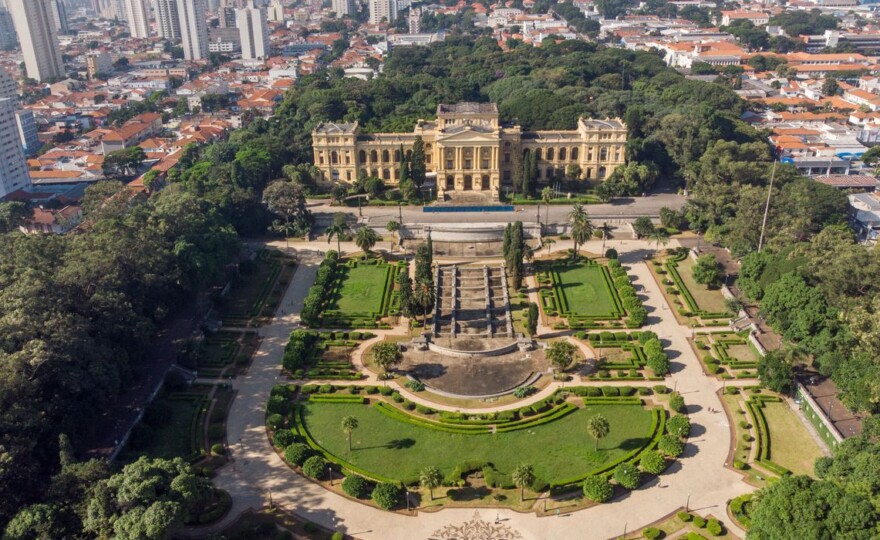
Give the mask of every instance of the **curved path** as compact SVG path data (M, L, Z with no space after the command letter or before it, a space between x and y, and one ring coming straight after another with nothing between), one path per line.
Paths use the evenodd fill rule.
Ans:
M260 330L263 340L247 375L233 382L238 393L227 420L227 437L233 462L220 470L214 482L233 496L233 508L227 517L205 533L219 530L248 508L260 508L272 502L303 518L363 539L412 540L447 537L466 540L468 530L504 529L480 538L531 539L562 538L601 539L619 536L626 529L633 531L686 506L701 514L712 513L725 521L725 501L753 490L736 473L724 467L730 441L729 419L722 413L710 413L708 409L723 410L716 394L722 383L705 376L687 340L691 330L678 324L646 265L639 260L649 248L644 242L612 241L607 244L619 250L649 311L649 327L663 339L673 361L673 371L665 383L684 394L694 428L683 456L660 477L664 488L649 484L612 502L558 517L542 518L509 510L481 510L484 522L475 522L475 509L448 509L411 517L381 511L328 491L291 471L275 452L267 438L264 425L264 409L271 387L280 381L280 359L290 331L298 325L298 314L321 259L317 252L300 251L301 263L272 323ZM306 250L314 249L315 243L298 245ZM743 533L727 522L735 535ZM449 528L455 528L454 536L449 536ZM491 523L499 516L501 525ZM394 331L376 331L383 335Z

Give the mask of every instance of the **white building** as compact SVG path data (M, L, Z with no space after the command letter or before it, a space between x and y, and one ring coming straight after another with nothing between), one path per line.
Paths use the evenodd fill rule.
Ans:
M282 2L279 0L274 0L268 5L267 12L268 20L275 22L284 22L284 8Z
M178 19L180 24L182 45L185 59L190 60L200 60L205 59L209 56L208 45L208 30L205 15L205 0L177 0Z
M22 147L26 155L36 153L42 146L38 136L38 129L33 112L29 110L24 109L15 111L16 123Z
M0 8L0 48L6 49L14 47L17 44L18 40L11 14L9 12L6 8Z
M150 37L150 9L149 0L126 0L126 19L128 23L130 33L133 38L145 39Z
M53 0L52 5L51 3L53 18L55 23L56 31L60 34L66 35L69 34L68 21L65 4L63 0Z
M271 55L271 45L269 37L266 8L256 8L252 0L247 7L236 10L237 21L240 37L242 56L244 60L264 59Z
M369 20L370 24L378 24L384 21L390 24L394 22L397 17L397 4L396 0L369 0Z
M0 102L0 197L4 197L9 193L20 189L29 188L31 184L24 152L22 146L15 115L16 102L12 99L2 98ZM34 2L37 0L24 0L30 2Z
M97 74L107 74L111 73L113 69L111 56L105 52L101 51L87 54L86 59L86 67L89 78L94 79Z
M154 6L158 32L159 36L167 40L178 40L181 36L180 24L175 0L155 0Z
M409 34L417 34L421 33L421 20L422 12L421 8L410 8L408 16L408 26Z
M21 45L28 77L35 79L42 82L54 78L61 78L65 74L51 5L54 0L8 0L7 4L12 14Z
M332 0L332 9L335 13L337 18L341 18L347 15L354 15L356 9L354 0Z

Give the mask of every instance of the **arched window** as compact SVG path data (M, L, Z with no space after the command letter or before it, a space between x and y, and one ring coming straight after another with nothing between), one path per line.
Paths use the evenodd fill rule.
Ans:
M606 174L606 168L604 167L599 167L598 172L598 178L600 179L604 179Z
M586 179L588 179L588 180L592 178L592 173L593 169L591 168L587 168L586 171Z
M376 150L372 150L370 155L370 159L372 163L374 163L378 162L378 153Z
M396 162L400 162L401 158L400 150L399 149L394 151L394 161Z
M605 161L607 160L608 150L605 146L600 149L600 161Z
M318 155L319 164L323 165L324 163L324 157L323 152L319 152Z
M538 149L535 149L534 153L536 161L538 161L542 159L542 153L540 148L536 148Z
M382 153L382 162L385 163L389 162L390 161L389 157L390 157L389 151L387 150L383 150Z
M331 151L330 157L331 161L331 164L338 164L338 155L336 151Z
M571 149L571 151L570 156L572 160L578 160L579 156L579 148L575 147Z
M413 150L410 149L406 150L406 156L408 160L411 160L412 156L412 151Z
M566 148L560 148L558 154L558 158L560 161L564 161L566 158Z
M363 150L362 149L359 153L359 160L361 164L362 164L366 163L367 159L367 155L365 151Z
M551 162L554 158L554 149L549 147L546 151L546 160Z
M390 180L390 173L389 169L383 169L382 174L382 178L385 180Z

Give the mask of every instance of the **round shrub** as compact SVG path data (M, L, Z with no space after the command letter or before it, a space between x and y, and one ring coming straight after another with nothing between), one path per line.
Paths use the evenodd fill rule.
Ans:
M336 531L331 535L330 540L344 540L344 533L343 533L339 531Z
M677 457L684 451L684 445L678 437L671 435L665 435L659 440L657 448L661 454L672 457Z
M688 417L683 415L677 415L669 419L666 424L666 429L669 434L680 438L688 436L690 429L690 422Z
M320 456L315 455L310 457L302 465L303 473L312 478L319 480L323 478L326 472L326 461Z
M618 257L618 253L616 249L612 248L608 248L605 253L605 257L609 259L617 259Z
M284 414L288 413L290 409L290 405L287 399L281 395L274 395L269 398L266 409L268 414Z
M660 474L665 469L666 465L664 457L655 451L645 451L642 455L639 462L642 470L650 474Z
M626 488L632 490L639 486L640 474L637 468L632 463L622 463L615 468L613 475L613 477L618 484Z
M723 532L723 528L721 524L718 520L714 518L710 518L707 523L706 528L709 533L714 536L721 536Z
M701 528L705 526L706 522L705 518L702 517L698 515L694 515L693 519L693 523L695 527Z
M651 355L647 360L647 367L652 371L655 376L662 377L667 375L670 370L670 362L666 354L661 352L661 353Z
M734 460L733 463L733 467L736 469L741 470L745 470L747 466L747 464L740 460Z
M287 461L298 466L302 465L306 460L314 455L313 449L307 445L302 443L297 443L290 445L285 449L284 456Z
M273 430L277 430L284 425L284 417L280 414L272 414L266 419L266 424L269 428Z
M751 427L749 423L747 421L743 420L742 420L738 422L739 427L743 429L748 429Z
M216 456L225 455L226 451L225 447L222 443L216 443L211 446L210 450L211 454Z
M676 412L683 412L685 409L685 405L683 397L677 392L671 395L669 399L669 405L670 409Z
M373 501L381 508L388 510L400 505L404 495L403 489L400 485L391 483L379 483L374 489L371 496Z
M350 496L361 499L366 497L368 495L370 486L368 481L364 478L360 476L352 474L353 475L346 476L342 484L343 491Z
M689 522L693 519L693 515L687 512L683 511L677 513L677 516L681 521L685 522Z
M662 531L659 529L653 527L649 527L644 530L642 534L644 538L651 540L655 540L661 537Z
M586 478L583 484L583 491L585 496L592 501L602 503L608 501L613 494L613 488L609 482L602 476L597 475Z
M273 441L275 446L283 449L298 441L299 437L290 430L280 430L276 432Z

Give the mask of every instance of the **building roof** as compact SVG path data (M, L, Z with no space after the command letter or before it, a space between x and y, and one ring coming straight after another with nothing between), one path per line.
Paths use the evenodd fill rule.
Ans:
M836 175L824 175L813 177L816 181L830 186L844 189L853 188L860 188L875 189L880 186L880 182L875 177L868 175L845 175L840 174Z
M488 114L498 114L498 109L496 103L460 102L462 103L450 104L438 104L437 115L444 114L477 114L481 115Z

